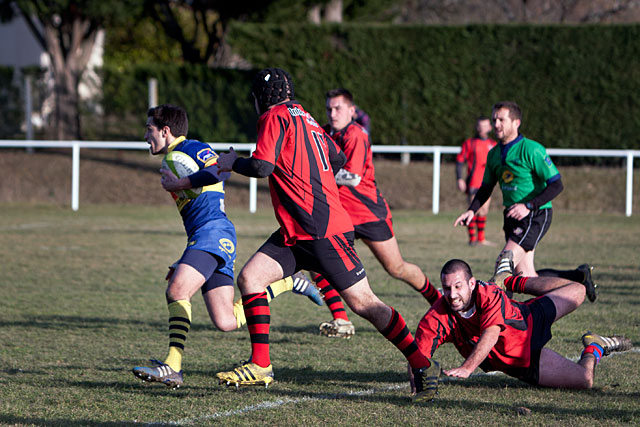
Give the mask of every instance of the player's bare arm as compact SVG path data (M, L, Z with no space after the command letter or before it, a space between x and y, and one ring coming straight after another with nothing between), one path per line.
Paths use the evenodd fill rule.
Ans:
M234 163L238 157L237 153L234 150L231 146L228 153L221 153L218 158L217 163L218 167L221 172L227 172L231 171Z
M497 325L493 325L484 330L481 335L478 342L470 355L460 367L443 371L446 375L454 377L466 378L470 376L473 371L485 360L491 350L497 342L501 331L501 327Z
M188 177L180 178L176 177L171 170L164 168L160 169L161 175L162 173L161 183L164 189L169 192L174 192L178 191L192 188L191 183Z

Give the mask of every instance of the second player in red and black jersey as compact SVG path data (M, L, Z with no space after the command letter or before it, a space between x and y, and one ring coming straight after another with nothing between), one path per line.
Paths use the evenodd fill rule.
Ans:
M358 185L341 185L339 189L341 202L348 211L354 226L372 222L387 221L392 233L391 224L391 213L387 202L378 189L375 178L375 169L373 163L373 155L368 132L353 119L343 128L337 131L327 124L324 128L336 143L344 152L347 158L347 163L342 167L343 173L337 176L338 182L342 181L343 175L352 174L351 181L359 179ZM355 237L358 237L357 228Z
M372 150L368 133L364 128L353 120L355 109L352 93L345 89L334 89L326 93L326 110L329 123L325 128L348 159L340 170L336 170L336 181L339 187L340 201L349 214L354 225L355 237L361 239L371 250L389 274L393 277L403 281L419 292L431 303L437 299L439 294L418 266L405 261L402 257L392 228L392 217L388 204L377 188ZM338 296L322 275L314 274L314 280L325 296L328 306L332 313L333 320L320 324L320 333L332 337L340 336L348 337L354 333L353 327Z

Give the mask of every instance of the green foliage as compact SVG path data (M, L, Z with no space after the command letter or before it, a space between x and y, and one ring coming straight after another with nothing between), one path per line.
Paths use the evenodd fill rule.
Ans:
M190 126L189 137L206 141L231 141L248 142L254 140L256 134L255 125L257 118L249 93L252 73L244 71L218 70L202 65L147 64L130 67L104 66L103 71L103 105L106 116L106 124L113 123L104 133L113 138L128 140L140 138L140 131L145 121L147 108L147 83L150 78L156 78L158 82L158 103L171 103L183 106L188 111ZM122 127L123 122L117 118L135 117L134 122L126 122L128 127Z
M495 101L510 99L520 103L524 113L522 133L550 147L581 148L638 148L637 130L640 125L640 102L636 96L640 89L640 26L487 26L441 27L372 25L271 25L237 24L232 26L229 39L234 49L258 68L276 66L288 69L295 79L297 97L320 121L324 121L324 92L336 86L348 87L355 95L356 101L372 118L372 141L383 144L456 145L471 134L475 118L481 114L488 115Z

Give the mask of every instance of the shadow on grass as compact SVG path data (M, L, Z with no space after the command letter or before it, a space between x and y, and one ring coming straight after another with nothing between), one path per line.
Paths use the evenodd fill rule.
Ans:
M141 423L120 421L102 421L80 420L60 419L44 418L22 417L0 414L0 423L4 425L25 425L48 426L72 426L70 427L79 426L140 426Z
M168 326L167 322L148 321L135 319L125 319L110 317L91 317L75 316L53 315L42 315L40 316L25 316L24 320L8 321L0 321L0 328L9 327L23 327L29 329L63 329L67 330L70 328L82 329L105 328L116 328L133 326L140 330L141 328L158 329L166 331ZM217 330L209 321L202 323L195 323L191 325L191 331Z

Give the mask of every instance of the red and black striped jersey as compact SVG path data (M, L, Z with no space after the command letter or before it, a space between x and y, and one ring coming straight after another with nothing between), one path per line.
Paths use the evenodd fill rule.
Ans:
M360 183L356 186L339 186L340 198L343 205L350 215L354 225L357 225L391 219L391 213L387 203L377 187L375 179L375 169L373 163L373 155L368 132L358 122L352 121L344 129L329 133L347 157L347 162L342 168L361 177Z
M274 172L268 177L274 211L287 245L294 245L297 240L316 240L351 231L353 226L347 212L341 205L332 167L331 160L337 157L340 150L309 113L295 100L271 108L259 117L257 145L252 157L275 165Z
M445 342L452 342L465 359L471 354L484 329L494 325L500 326L501 330L498 341L480 367L485 370L496 370L503 371L512 367L528 367L530 363L532 330L530 311L526 305L509 299L503 291L496 286L478 281L473 296L475 300L475 312L468 318L464 318L450 309L445 297L439 298L419 323L415 338L418 347L425 356L431 357L437 348Z
M471 138L464 141L460 152L456 158L456 163L467 163L467 177L466 179L468 187L477 189L481 186L487 162L487 158L488 152L498 143L491 139Z

